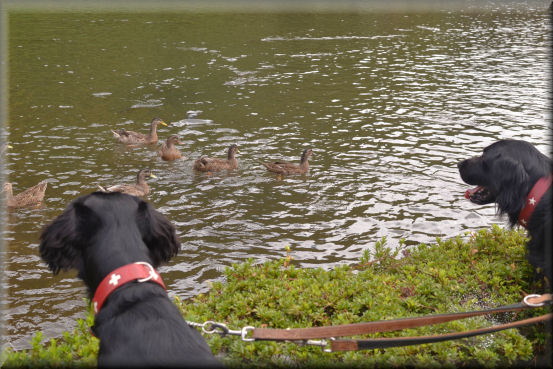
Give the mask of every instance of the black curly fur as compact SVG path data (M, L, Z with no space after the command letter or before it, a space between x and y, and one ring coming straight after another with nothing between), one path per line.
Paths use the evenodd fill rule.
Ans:
M179 252L180 246L174 227L166 217L140 198L120 193L95 192L75 199L41 234L40 254L55 275L61 270L76 269L80 278L84 281L92 298L100 282L113 270L127 264L140 261L149 263L155 268L168 261ZM154 283L143 283L133 282L116 289L107 299L95 319L95 332L100 341L98 365L102 367L147 366L204 366L211 367L220 365L198 331L189 327L162 287Z
M507 214L511 228L517 224L519 215L525 205L528 194L534 185L540 178L550 176L552 169L552 164L550 159L538 151L534 146L527 142L519 140L500 140L485 148L482 155L464 160L458 163L458 167L461 177L466 183L484 187L487 191L474 202L479 204L496 203L498 215ZM527 227L530 239L527 244L528 260L535 267L541 269L551 283L552 247L552 234L551 213L552 189L549 188L530 217Z

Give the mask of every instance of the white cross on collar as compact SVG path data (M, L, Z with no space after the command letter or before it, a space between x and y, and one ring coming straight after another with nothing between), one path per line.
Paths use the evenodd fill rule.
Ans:
M114 274L116 273L112 274L109 282L108 283L115 286L117 285L121 276L120 274Z
M536 203L536 201L534 197L533 197L528 200L528 201L530 205L534 206Z

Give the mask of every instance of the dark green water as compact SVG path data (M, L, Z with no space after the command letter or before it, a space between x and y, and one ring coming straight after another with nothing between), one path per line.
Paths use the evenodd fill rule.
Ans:
M150 181L149 201L176 224L183 252L160 270L171 294L187 298L209 289L208 281L220 278L225 267L252 257L257 262L284 257L287 244L297 266L330 268L339 263L353 263L383 235L396 248L403 237L407 246L506 222L495 217L494 206L476 207L462 198L466 187L457 174L456 163L501 138L526 139L549 155L549 21L544 6L427 13L320 13L206 14L181 12L163 13L10 13L7 27L9 119L3 123L12 147L5 155L5 177L13 182L15 194L45 178L49 183L43 208L13 210L4 218L4 342L22 349L38 329L51 338L72 327L76 318L85 316L85 288L72 272L53 277L37 254L39 233L74 197L94 191L97 185L133 181L139 168L151 168L158 178ZM160 116L170 125L159 129L160 139L178 133L185 159L170 163L158 159L154 148L124 148L113 141L111 127L147 131L150 119ZM239 168L233 172L209 175L193 173L191 160L203 154L224 157L228 145L239 144ZM259 165L258 160L279 159L297 160L305 146L314 147L309 175L279 179Z

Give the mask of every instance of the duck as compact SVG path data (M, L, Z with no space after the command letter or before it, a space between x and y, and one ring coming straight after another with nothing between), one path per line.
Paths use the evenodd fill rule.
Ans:
M313 155L312 148L306 148L302 153L299 165L293 163L280 161L270 162L259 162L266 167L268 171L276 173L281 175L298 174L305 174L309 169L309 165L308 161L310 156Z
M118 184L107 187L105 187L98 185L99 189L103 192L108 192L106 193L115 192L120 192L139 197L142 197L149 194L150 190L148 185L146 182L146 178L150 177L153 178L158 178L148 169L141 169L137 175L137 179L135 184Z
M238 162L234 155L239 152L238 147L235 143L229 146L227 159L212 158L206 157L202 157L194 161L193 168L198 171L207 172L217 171L222 170L230 170L238 168Z
M181 152L176 148L175 144L183 144L179 140L178 135L170 135L167 139L162 145L161 149L158 152L158 154L163 160L170 161L183 157L182 156Z
M151 122L150 129L147 135L139 132L129 131L125 129L111 130L115 139L119 142L128 145L145 145L154 144L158 142L157 130L157 126L160 124L166 126L168 125L160 118L155 117Z
M47 186L47 181L42 181L37 184L23 191L15 196L13 195L12 184L8 182L4 184L3 191L1 192L6 192L7 197L6 202L7 206L11 208L15 208L33 206L39 207L43 200Z

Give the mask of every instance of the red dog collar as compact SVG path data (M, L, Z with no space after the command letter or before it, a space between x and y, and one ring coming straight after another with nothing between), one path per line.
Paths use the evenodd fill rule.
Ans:
M160 284L166 291L166 288L160 276L150 264L145 262L137 262L117 268L106 276L99 285L92 301L95 315L98 313L108 296L116 289L127 283L137 280L139 282L151 281Z
M552 175L550 174L547 178L543 177L540 178L533 187L527 197L526 204L522 210L519 215L518 222L521 225L526 228L529 220L532 214L542 197L551 185L552 181Z

